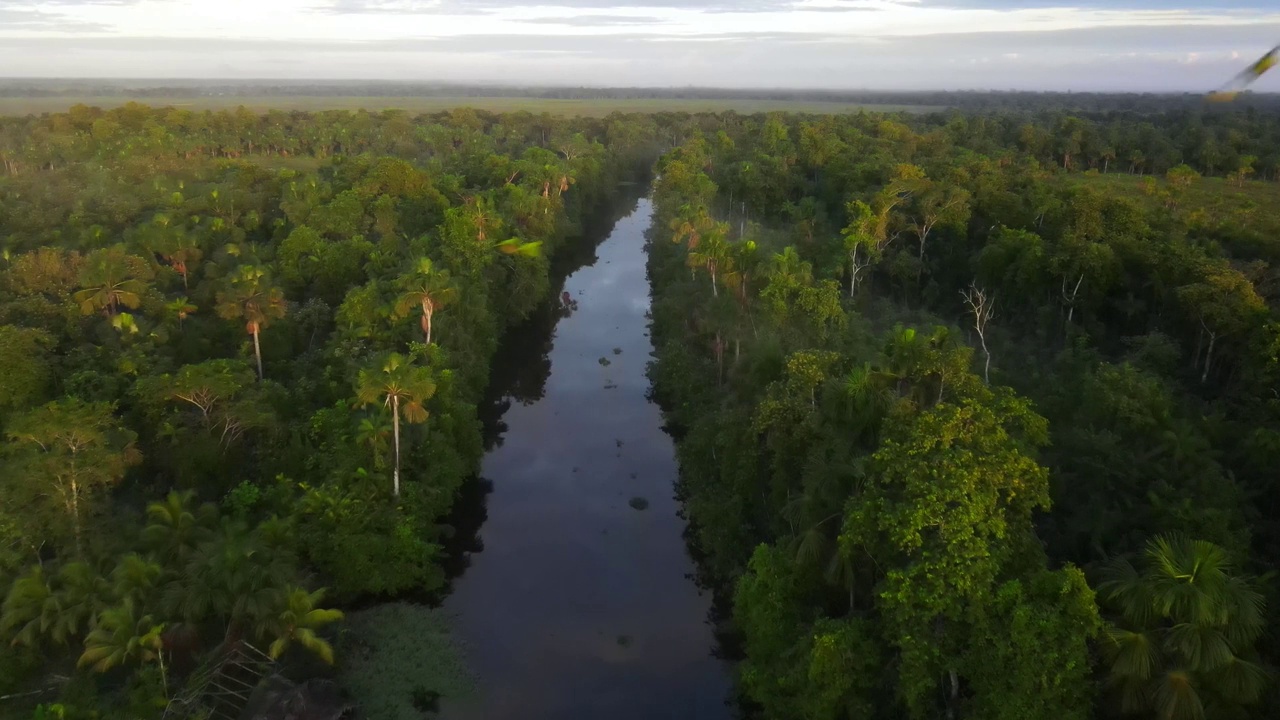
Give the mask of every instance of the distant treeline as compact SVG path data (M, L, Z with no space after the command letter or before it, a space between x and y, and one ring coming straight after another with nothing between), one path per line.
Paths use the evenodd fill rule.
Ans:
M518 98L581 100L610 99L641 99L760 100L905 105L934 105L969 109L1034 108L1038 109L1065 108L1081 111L1141 110L1156 111L1205 105L1205 96L1198 93L1097 93L998 91L883 91L788 89L661 88L542 87L377 81L311 81L307 82L198 80L71 80L17 79L0 82L0 97L67 97L82 96L146 98L164 97L247 96L513 97ZM1280 94L1248 94L1231 105L1280 110Z

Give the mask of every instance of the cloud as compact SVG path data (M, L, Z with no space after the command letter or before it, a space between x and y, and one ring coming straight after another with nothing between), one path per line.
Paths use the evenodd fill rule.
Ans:
M340 15L421 15L440 14L463 15L489 15L499 11L499 7L483 7L476 3L447 2L443 0L331 0L327 2L307 9L324 13Z
M628 26L643 25L660 25L666 23L665 19L654 16L611 15L599 14L586 14L583 15L540 17L521 20L525 23L536 24L565 25L583 27Z
M0 28L15 30L23 30L66 33L81 33L102 32L108 29L105 25L77 20L63 13L49 12L9 5L0 5Z
M725 0L718 2L703 0L645 0L629 5L617 0L547 0L543 1L495 0L330 0L317 5L317 9L343 14L384 13L419 14L455 14L478 13L493 14L508 11L535 10L544 12L550 8L593 11L604 10L627 10L636 8L731 12L747 13L786 10L795 4L797 0Z
M1240 57L1255 57L1274 45L1280 34L1280 8L1250 0L1210 3L1179 10L1153 0L1030 0L743 0L641 0L629 7L616 0L121 0L57 0L22 6L0 0L0 76L215 77L222 73L242 78L282 73L298 78L484 81L571 85L694 85L850 88L1196 89L1219 84L1239 70ZM1269 75L1257 89L1277 86Z

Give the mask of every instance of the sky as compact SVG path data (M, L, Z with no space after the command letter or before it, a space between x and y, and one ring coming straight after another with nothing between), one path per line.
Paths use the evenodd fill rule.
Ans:
M0 77L314 79L486 82L552 85L935 90L944 89L1170 91L1203 91L1217 87L1280 42L1280 0L731 0L201 0L0 0ZM1258 91L1280 91L1280 70L1257 83Z

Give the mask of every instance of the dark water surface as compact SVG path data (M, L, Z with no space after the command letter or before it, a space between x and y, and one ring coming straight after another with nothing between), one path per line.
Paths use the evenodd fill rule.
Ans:
M712 598L696 587L673 489L677 471L672 442L662 429L659 409L647 399L646 365L653 350L646 331L649 299L644 238L653 207L643 198L598 247L595 262L573 273L564 285L573 302L543 320L547 326L558 317L552 338L528 331L527 344L544 346L526 354L507 349L530 363L550 363L549 376L539 367L513 372L499 440L483 461L482 476L491 483L477 549L444 604L478 679L479 700L465 707L445 705L441 717L452 719L588 720L719 719L730 717L728 668L714 656L716 641L708 617Z

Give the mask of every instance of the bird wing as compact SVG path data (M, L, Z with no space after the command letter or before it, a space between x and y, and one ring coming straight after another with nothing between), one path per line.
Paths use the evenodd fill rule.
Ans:
M1220 89L1209 94L1209 99L1213 101L1230 101L1265 73L1280 63L1280 46L1278 46L1242 71Z

